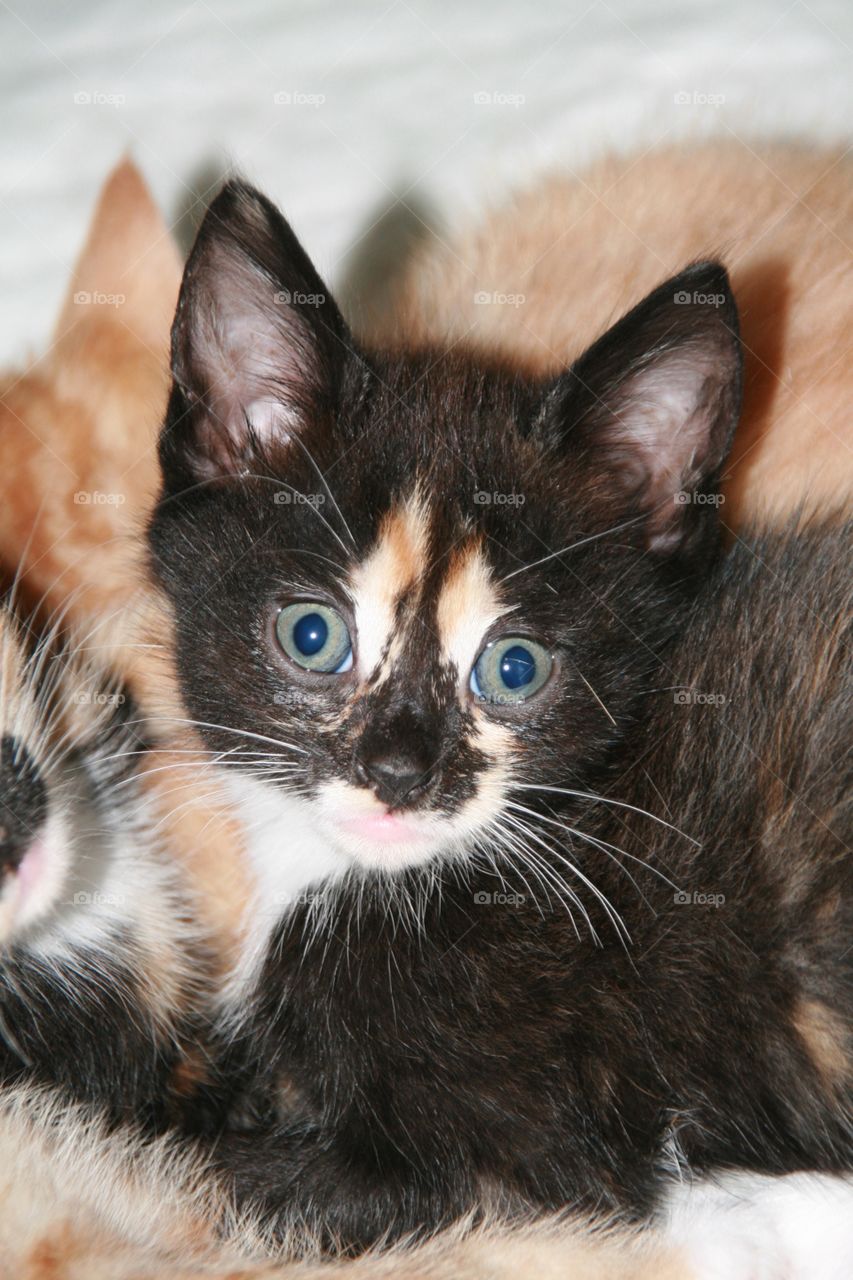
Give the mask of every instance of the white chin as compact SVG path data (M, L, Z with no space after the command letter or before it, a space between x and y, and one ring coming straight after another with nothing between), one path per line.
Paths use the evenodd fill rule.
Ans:
M318 796L319 817L325 835L344 856L370 871L392 873L423 865L457 847L458 839L455 834L453 820L438 814L415 812L391 812L369 791L336 781L323 787Z
M324 829L341 853L362 867L374 871L392 873L423 865L446 851L446 845L439 840L425 838L412 838L396 840L384 838L378 839L346 829L338 822L326 820Z

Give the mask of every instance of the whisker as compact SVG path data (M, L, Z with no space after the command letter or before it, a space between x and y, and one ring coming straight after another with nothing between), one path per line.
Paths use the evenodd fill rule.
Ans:
M292 437L306 456L324 487L327 494L350 540L351 545L355 548L356 542L353 533L342 512L323 473L298 432Z
M677 885L666 876L664 872L647 861L621 848L570 825L552 816L542 814L511 801L507 801L508 808L523 812L564 830L568 833L595 845L621 866L615 855L620 854L662 879L670 887L677 889ZM636 882L623 866L630 879L636 886Z
M165 723L185 725L198 728L207 728L229 733L255 741L265 742L277 747L291 750L303 755L310 755L309 751L294 744L265 735L212 722L202 721L184 717L153 716L148 718L148 723Z
M515 782L510 785L514 789L539 791L565 795L569 797L597 802L628 810L636 813L658 823L691 843L697 848L701 848L701 843L673 824L662 818L644 809L619 800L593 793L557 787L550 785L519 782Z
M513 815L511 821L515 823L522 834L533 840L550 854L559 859L570 873L578 878L593 894L599 902L616 930L625 939L630 940L630 935L621 916L612 905L609 900L588 876L549 843L527 823ZM505 814L504 821L510 821L509 815ZM594 929L588 919L591 931L595 935Z
M531 563L521 566L500 579L502 583L508 581L519 574L528 571L564 554L568 553L599 539L620 531L648 517L644 513L625 522L593 535L584 538L568 546L552 552Z

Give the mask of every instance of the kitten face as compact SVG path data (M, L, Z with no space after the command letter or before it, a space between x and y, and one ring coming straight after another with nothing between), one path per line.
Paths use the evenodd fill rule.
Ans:
M53 794L62 784L54 771L52 777L47 766L48 745L44 733L46 710L43 698L32 678L33 672L17 625L10 613L0 609L0 945L48 912L61 895L70 859L69 838L65 820Z
M108 751L113 712L111 699L84 662L66 656L50 634L32 645L14 614L0 602L0 950L26 939L31 942L66 934L86 915L86 905L97 901L109 853L109 840L99 808L95 785L85 758L99 744Z
M212 747L286 799L282 816L299 806L311 827L346 862L391 871L446 855L513 849L513 802L540 807L523 785L583 789L592 785L716 544L714 490L739 408L740 364L736 313L723 268L706 263L661 286L562 375L545 385L455 352L361 352L286 223L256 192L231 183L212 206L188 265L173 335L174 387L160 448L165 488L150 529L155 567L176 608L179 667L188 708Z

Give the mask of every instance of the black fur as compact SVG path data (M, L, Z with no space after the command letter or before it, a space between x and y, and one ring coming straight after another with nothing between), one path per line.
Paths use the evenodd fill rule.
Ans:
M357 1247L382 1235L432 1227L490 1199L507 1208L581 1206L647 1216L678 1159L701 1168L838 1169L851 1167L849 772L838 749L849 721L849 530L769 539L720 559L717 487L740 403L737 315L723 268L701 263L655 291L550 386L465 354L360 352L275 210L248 189L232 183L215 203L190 260L174 332L175 383L160 447L165 488L151 525L152 562L175 607L179 668L188 705L211 744L252 768L240 731L296 740L306 753L288 786L309 799L330 778L359 782L377 741L420 761L427 778L398 808L456 814L489 760L472 733L474 708L459 701L459 673L436 655L435 600L454 549L478 540L515 610L508 630L541 640L556 658L550 684L526 706L487 709L510 733L513 773L541 789L508 792L530 810L524 839L540 858L538 871L498 848L496 870L473 857L401 876L420 917L408 931L384 884L364 881L331 891L320 931L310 906L294 906L280 921L240 1039L223 1058L220 1102L232 1118L215 1146L242 1199L257 1197L279 1226L309 1219L332 1244ZM388 681L296 677L275 651L269 619L287 598L325 599L347 614L343 577L370 550L385 515L419 477L430 501L429 568L416 606L421 624ZM271 290L288 286L292 268L300 288L325 297L324 310L272 307ZM331 507L271 504L277 490L312 493L320 486L341 505L351 544ZM280 406L281 428L270 440L255 430L249 404L261 397ZM264 356L229 344L234 307ZM475 492L523 494L524 508L475 502ZM682 894L724 895L725 905L680 901ZM676 700L681 686L725 702ZM284 374L269 362L278 343Z
M306 907L288 916L272 945L245 1039L223 1064L223 1086L274 1100L280 1093L304 1098L304 1113L278 1126L267 1117L251 1134L220 1136L216 1150L244 1198L256 1198L280 1224L307 1217L335 1241L352 1245L448 1220L497 1192L504 1208L581 1206L646 1215L680 1159L697 1172L742 1167L772 1173L853 1168L853 998L850 722L851 556L853 527L740 543L721 567L660 674L667 687L649 693L632 739L612 757L606 795L662 816L672 829L633 811L542 796L533 829L567 853L621 915L631 936L624 946L601 904L584 892L584 905L601 942L575 935L562 905L507 861L495 875L446 873L416 935L400 929L380 890L360 902L342 895L327 929L313 941ZM815 1060L803 1035L804 1001L827 1008L836 1040L834 1073ZM600 843L554 837L553 819L565 821ZM672 828L702 837L696 845Z

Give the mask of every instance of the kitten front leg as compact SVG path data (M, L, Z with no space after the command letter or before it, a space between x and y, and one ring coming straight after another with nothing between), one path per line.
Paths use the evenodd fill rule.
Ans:
M455 1188L446 1169L437 1170L433 1178L426 1170L415 1168L399 1153L352 1141L310 1122L294 1121L269 1132L231 1131L219 1135L212 1153L216 1165L230 1180L238 1207L256 1212L277 1237L308 1230L326 1252L360 1253L380 1240L390 1241L405 1235L416 1236L428 1224L430 1230L451 1222L473 1207L475 1198L463 1177Z

